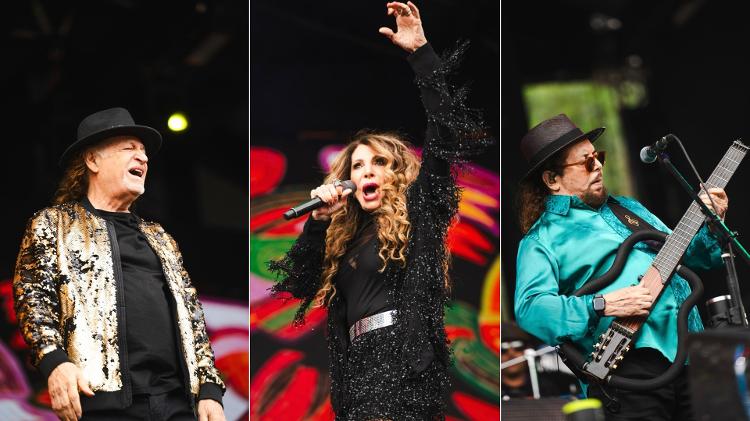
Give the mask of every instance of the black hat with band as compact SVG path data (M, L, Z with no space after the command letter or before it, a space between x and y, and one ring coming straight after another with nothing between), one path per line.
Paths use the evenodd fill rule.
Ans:
M128 110L120 107L103 110L95 113L84 118L78 127L77 138L64 152L60 158L59 165L64 168L72 156L82 149L100 142L111 137L127 135L136 137L144 144L148 156L153 156L160 149L162 141L161 135L156 129L146 126L136 124Z
M543 121L528 131L521 141L520 145L521 153L528 163L529 168L521 180L524 180L550 158L567 146L581 140L586 139L593 142L604 132L605 128L601 127L584 133L564 114L559 115Z

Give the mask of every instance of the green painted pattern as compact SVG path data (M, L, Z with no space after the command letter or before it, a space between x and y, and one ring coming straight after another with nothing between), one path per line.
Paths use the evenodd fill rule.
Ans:
M500 365L498 356L486 347L479 338L477 312L471 305L458 301L453 301L451 307L446 307L445 326L464 328L471 330L474 334L474 339L458 338L452 342L454 365L450 368L453 374L471 386L485 397L493 401L498 401L500 397L499 382Z
M271 317L263 321L262 324L263 328L270 331L274 331L282 329L287 327L291 325L298 307L299 306L295 305L281 312L275 314Z
M296 240L296 237L268 237L261 235L250 233L250 267L251 273L269 280L275 280L275 275L269 272L267 267L267 263L272 260L280 258L289 250Z

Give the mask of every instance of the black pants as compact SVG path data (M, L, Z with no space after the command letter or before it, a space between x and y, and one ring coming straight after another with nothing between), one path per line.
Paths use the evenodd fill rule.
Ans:
M133 402L131 406L127 408L118 410L110 410L90 411L83 413L82 421L139 421L143 420L154 421L194 421L197 419L194 413L189 400L182 389L177 389L170 392L153 395L137 395L133 396Z
M657 389L639 392L616 389L610 386L590 385L588 391L588 397L601 400L605 409L607 421L636 420L662 420L689 421L694 419L690 403L690 395L687 380L688 365L672 383ZM630 351L614 374L629 378L647 379L655 377L665 371L671 364L659 351L649 348L641 348Z

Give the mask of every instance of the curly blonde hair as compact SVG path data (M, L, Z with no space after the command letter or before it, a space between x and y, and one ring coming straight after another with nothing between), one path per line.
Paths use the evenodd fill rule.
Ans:
M86 149L77 153L69 160L61 180L53 198L53 204L56 205L72 201L80 201L87 193L89 183L88 174L88 169L85 160L85 154L90 149Z
M389 261L394 261L406 266L406 250L410 234L410 223L408 219L406 197L407 188L417 177L420 167L420 162L416 155L409 147L409 143L393 132L381 132L359 131L343 151L336 157L324 182L331 183L336 179L350 179L351 161L352 152L360 145L369 146L376 154L386 159L384 183L380 188L383 195L380 207L373 212L378 228L377 236L380 244L379 256L383 264L379 272L384 271ZM348 200L346 205L333 215L326 236L326 246L322 277L322 284L314 299L314 307L328 306L336 293L333 280L338 270L340 258L345 254L347 245L353 237L362 217L362 211L357 200Z

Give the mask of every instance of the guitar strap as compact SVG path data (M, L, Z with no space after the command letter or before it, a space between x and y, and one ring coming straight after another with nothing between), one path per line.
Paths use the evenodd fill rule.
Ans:
M633 232L645 230L653 230L660 231L633 212L619 204L616 200L611 197L608 200L608 205L618 219L629 229ZM658 252L664 244L658 241L648 240L650 241L644 241L653 251Z

